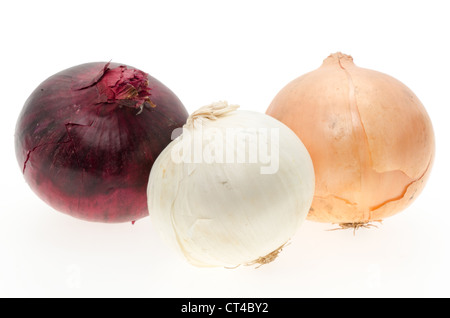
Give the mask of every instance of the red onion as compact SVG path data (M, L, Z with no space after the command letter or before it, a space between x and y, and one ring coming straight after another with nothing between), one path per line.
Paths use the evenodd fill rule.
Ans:
M112 223L134 221L148 215L146 191L150 169L159 154L171 140L172 131L185 123L188 115L184 106L172 91L156 79L133 67L114 63L87 63L67 69L52 76L39 85L27 100L18 119L15 136L16 156L27 183L38 196L55 209L83 220Z

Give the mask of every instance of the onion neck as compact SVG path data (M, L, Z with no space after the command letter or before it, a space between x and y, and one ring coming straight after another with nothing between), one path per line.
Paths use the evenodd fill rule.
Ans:
M338 65L342 68L344 69L345 65L354 65L352 56L339 52L335 52L337 53L330 54L327 58L323 60L323 65Z
M195 122L200 122L206 120L215 120L228 114L236 110L240 107L237 105L230 105L225 101L219 101L206 106L200 108L189 116L186 123L185 127L194 127Z
M82 86L76 90L82 90L94 87L97 89L98 96L97 99L97 104L105 103L110 104L117 104L121 107L128 107L138 109L140 109L139 114L145 106L155 107L156 105L150 100L151 92L150 94L151 88L149 86L149 78L148 74L137 69L129 68L125 65L121 65L110 69L110 63L106 63L101 72L86 85Z
M120 106L132 107L138 109L143 107L145 103L146 103L153 107L155 106L150 99L150 90L148 76L147 74L139 70L130 68L130 69L125 66L120 66L118 67L107 71L102 78L97 84L100 90L105 92L108 98L108 102L117 102Z

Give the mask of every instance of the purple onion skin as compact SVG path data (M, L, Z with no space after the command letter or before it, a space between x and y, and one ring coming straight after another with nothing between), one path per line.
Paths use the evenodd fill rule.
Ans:
M53 75L38 86L27 100L18 118L15 134L16 157L25 179L33 191L44 201L56 210L87 221L110 223L115 223L135 221L148 215L146 192L150 170L159 153L170 143L173 130L182 126L189 115L182 103L172 91L156 79L141 71L123 64L99 62L79 65Z

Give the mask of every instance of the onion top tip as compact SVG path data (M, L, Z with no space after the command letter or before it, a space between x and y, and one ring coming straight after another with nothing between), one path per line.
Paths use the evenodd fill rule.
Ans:
M345 54L339 51L338 52L330 54L328 57L323 60L323 65L332 64L338 63L339 64L342 62L348 62L353 64L353 58L351 55Z
M226 101L218 101L202 107L192 113L188 118L186 125L189 126L193 126L196 120L215 120L227 114L236 110L241 106L235 105L230 104Z

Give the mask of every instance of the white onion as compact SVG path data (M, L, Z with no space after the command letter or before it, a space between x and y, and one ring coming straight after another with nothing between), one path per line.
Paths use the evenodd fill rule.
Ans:
M190 116L180 136L171 142L156 160L150 174L148 189L148 204L150 217L163 238L195 266L235 266L243 264L267 263L276 257L280 249L296 232L308 213L313 198L314 186L314 170L310 156L300 139L287 126L266 114L235 109L239 106L220 102L201 108Z

